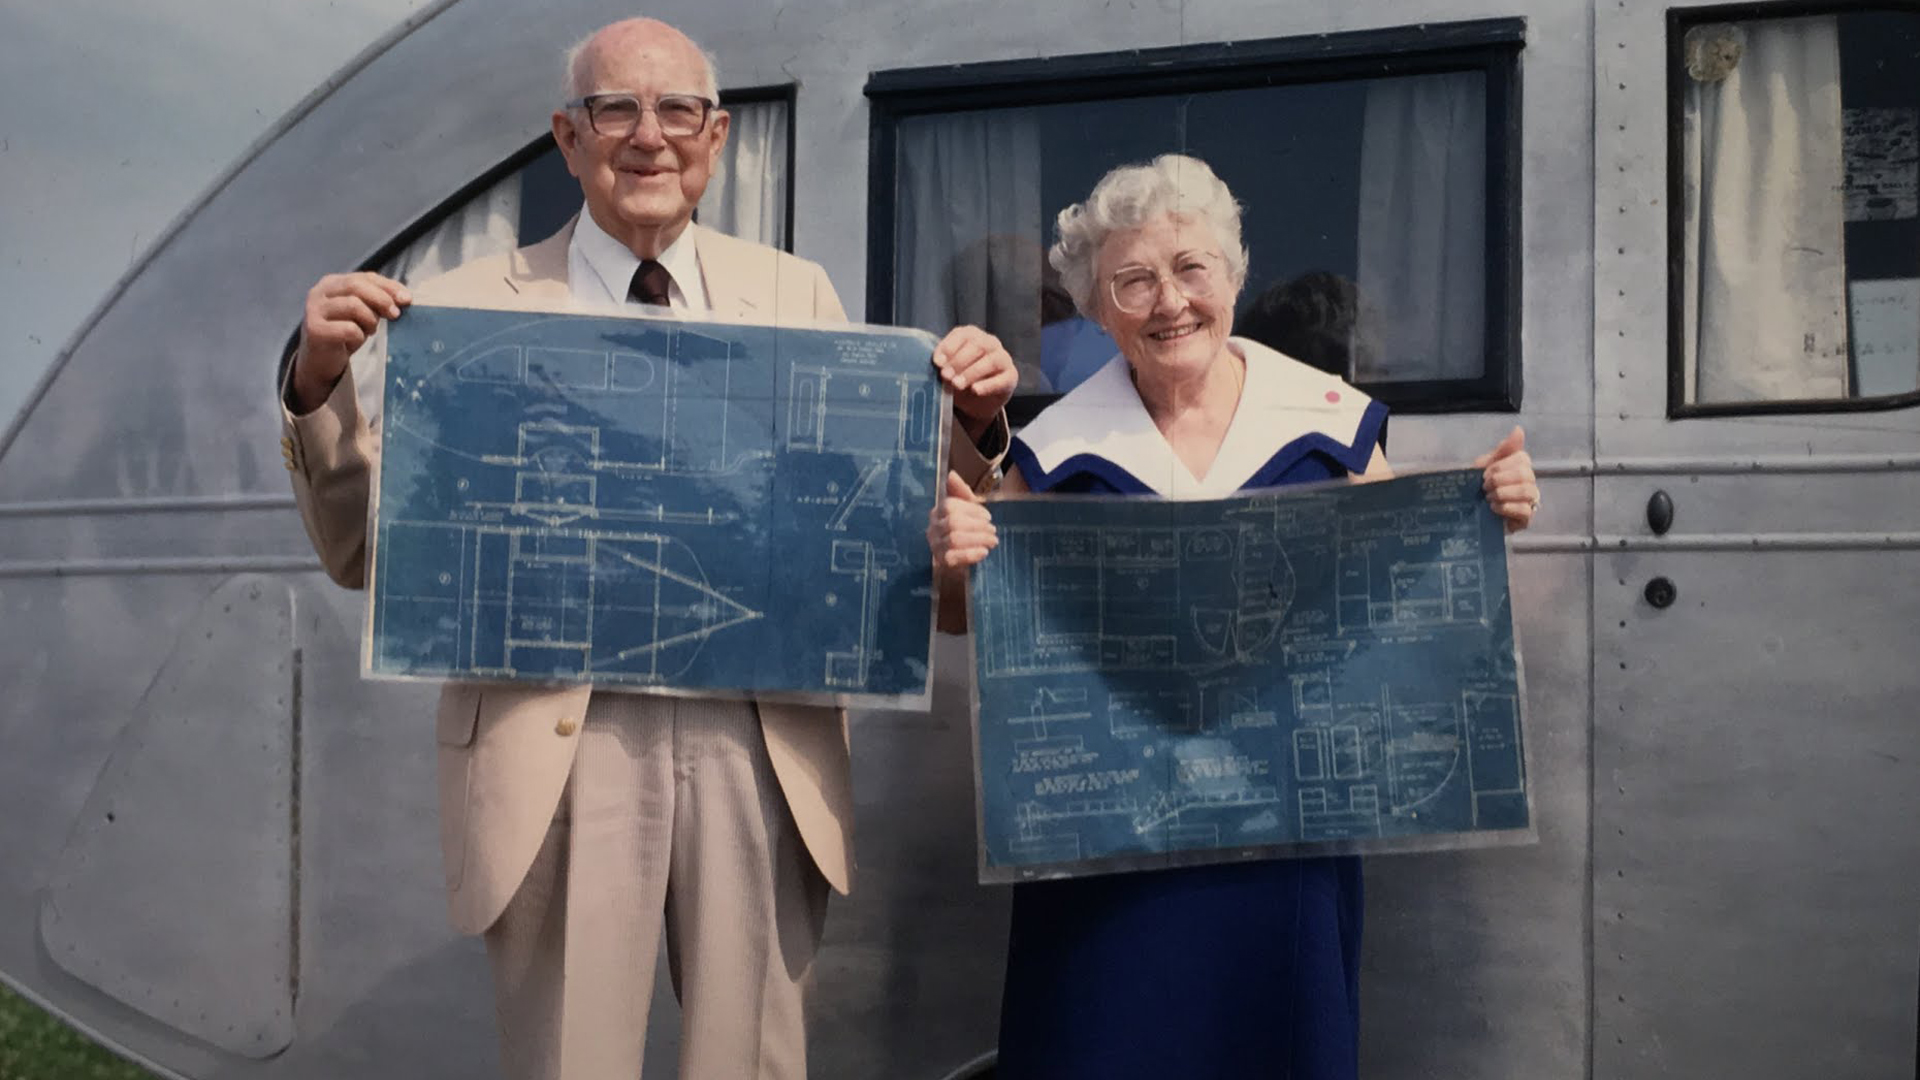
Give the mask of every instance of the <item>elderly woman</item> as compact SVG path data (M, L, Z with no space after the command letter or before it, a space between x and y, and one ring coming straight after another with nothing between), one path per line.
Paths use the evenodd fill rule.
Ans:
M1105 175L1085 202L1062 211L1050 258L1079 308L1114 339L1120 352L1088 380L1040 415L1014 443L1002 492L1154 493L1165 498L1203 498L1293 483L1390 475L1376 441L1386 410L1343 381L1230 332L1247 265L1235 199L1206 164L1189 156L1167 155ZM1350 1078L1356 1074L1361 872L1354 856L1236 863L1016 885L997 1071L1001 1080L1154 1077ZM928 529L943 592L963 590L963 569L985 558L996 542L988 509L953 477ZM1521 529L1537 510L1538 487L1518 428L1480 461L1491 508Z

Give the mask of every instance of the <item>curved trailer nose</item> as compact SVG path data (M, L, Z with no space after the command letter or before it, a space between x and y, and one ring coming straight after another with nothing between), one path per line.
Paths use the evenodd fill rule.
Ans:
M437 848L431 687L361 682L357 674L363 597L334 587L319 571L286 488L273 393L274 368L305 290L321 273L353 266L545 128L558 57L580 30L628 13L578 1L530 12L504 0L430 3L324 83L262 138L107 295L0 445L0 740L0 977L93 1037L169 1076L489 1075L498 1070L489 977L479 944L448 929ZM869 712L854 717L862 880L854 898L834 902L816 978L813 1062L820 1076L960 1076L977 1066L995 1031L1006 893L975 886L963 687L947 682L935 715ZM679 1018L665 986L656 993L648 1073L672 1074ZM957 674L966 660L948 641L941 670ZM900 815L906 803L951 812Z

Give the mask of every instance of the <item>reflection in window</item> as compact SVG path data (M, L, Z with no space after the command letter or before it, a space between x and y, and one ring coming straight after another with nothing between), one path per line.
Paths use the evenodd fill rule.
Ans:
M407 282L420 282L474 259L533 243L550 236L582 209L582 195L549 135L522 155L520 163L451 208L385 261L381 272ZM722 94L732 124L721 160L698 207L697 221L717 230L783 248L789 247L790 134L791 98L784 88L775 96L757 95L744 101Z
M1914 393L1920 382L1920 14L1865 12L1736 22L1676 22L1680 177L1679 403L1683 406L1858 399Z
M1508 180L1501 148L1490 146L1490 116L1489 71L1503 77L1505 58L1459 70L1384 76L1357 60L1336 76L1274 85L1273 65L1219 88L969 109L965 90L946 91L935 105L887 100L886 73L869 92L899 116L893 131L892 310L872 314L937 332L959 323L976 323L999 335L1020 366L1024 413L1086 378L1114 354L1114 344L1067 299L1044 259L1058 211L1084 197L1109 169L1176 149L1206 160L1240 199L1251 266L1236 306L1235 331L1344 376L1400 407L1511 406L1504 288L1507 251L1503 211L1488 212L1489 175ZM1033 81L1055 99L1072 93L1039 73Z

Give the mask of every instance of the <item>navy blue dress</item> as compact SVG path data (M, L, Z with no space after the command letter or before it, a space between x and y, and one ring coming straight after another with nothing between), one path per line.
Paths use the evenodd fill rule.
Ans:
M1269 860L1016 884L1000 1033L999 1080L1290 1078L1294 1080L1352 1080L1357 1073L1358 981L1362 916L1362 876L1358 857ZM1257 345L1234 339L1248 359L1248 379L1235 429L1244 421L1266 437L1230 432L1215 468L1239 469L1240 490L1335 479L1366 467L1386 411L1351 388ZM1061 400L1067 412L1051 425L1045 413L1015 443L1009 455L1034 491L1089 493L1161 492L1171 471L1134 418L1126 415L1122 393L1107 369L1106 389ZM1263 398L1296 401L1305 393L1324 416L1289 424L1247 407ZM1089 425L1102 429L1092 440L1083 436Z

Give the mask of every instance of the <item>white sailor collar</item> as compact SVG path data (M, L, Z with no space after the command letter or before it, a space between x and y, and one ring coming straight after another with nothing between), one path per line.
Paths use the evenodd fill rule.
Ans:
M1372 456L1386 409L1344 381L1253 341L1235 337L1228 344L1246 359L1246 377L1238 407L1206 477L1195 478L1178 458L1145 409L1132 382L1125 357L1119 355L1041 414L1016 437L1012 455L1032 488L1045 490L1076 471L1094 473L1124 491L1155 493L1170 499L1217 498L1266 483L1312 452L1321 452L1354 474L1364 471Z

